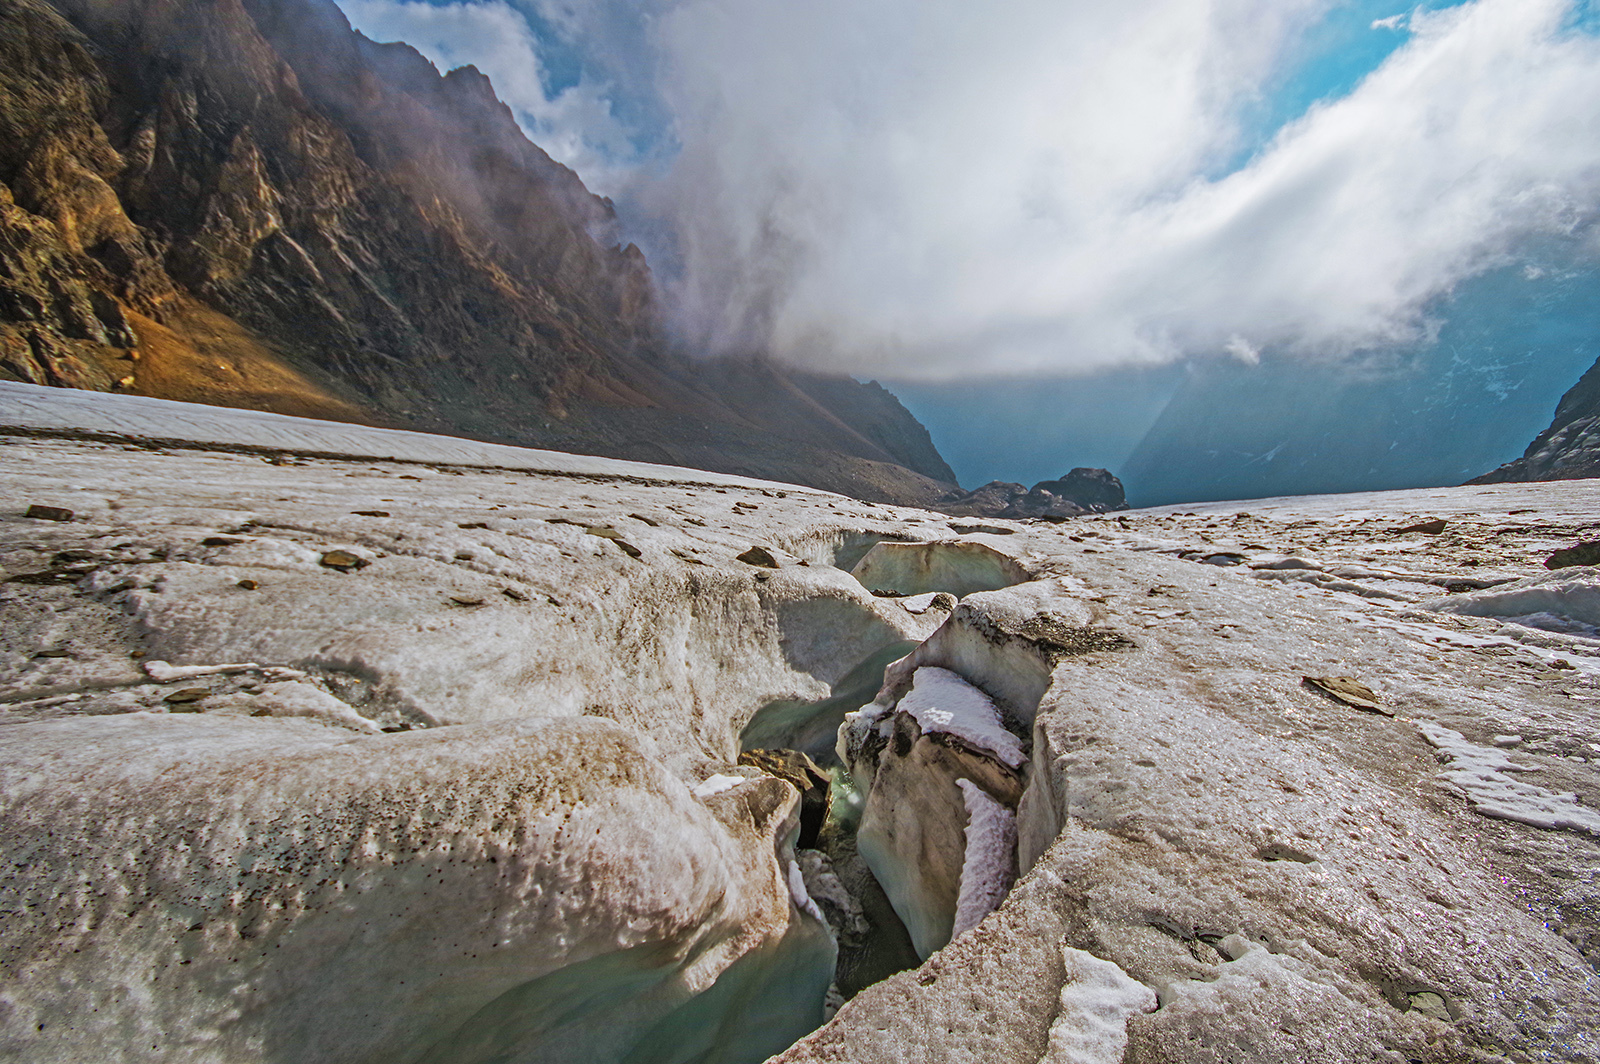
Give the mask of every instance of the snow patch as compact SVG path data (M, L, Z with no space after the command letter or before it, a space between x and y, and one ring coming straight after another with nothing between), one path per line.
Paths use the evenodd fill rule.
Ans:
M1589 653L1591 648L1582 644L1564 645L1564 649L1570 651L1582 646L1583 653L1571 653L1551 649L1548 644L1556 639L1555 635L1516 625L1505 625L1490 636L1469 631L1444 629L1436 625L1422 624L1379 616L1345 613L1344 617L1359 626L1393 631L1435 647L1472 649L1504 647L1522 651L1558 668L1571 668L1585 675L1600 675L1600 664Z
M1568 829L1600 836L1600 812L1580 803L1575 794L1555 792L1510 778L1504 773L1528 770L1511 761L1503 750L1470 744L1460 733L1430 721L1418 721L1417 726L1432 745L1448 758L1445 775L1466 792L1475 810L1485 815L1547 829Z
M901 606L909 613L916 615L924 614L935 607L941 597L945 596L946 610L953 605L953 599L945 592L928 592L923 594L903 598L898 600Z
M1339 1007L1333 1003L1345 1000L1342 992L1327 980L1326 975L1289 954L1275 952L1238 934L1231 934L1217 943L1218 951L1228 960L1217 966L1211 976L1202 980L1182 980L1163 987L1160 996L1163 1012L1220 1020L1247 1014L1265 996L1276 993L1298 1002L1307 1010ZM1326 1059L1350 1059L1337 1054Z
M264 666L251 662L204 665L175 666L160 660L150 660L143 663L143 671L152 679L162 683L215 675L230 675L255 672L274 679L287 680L303 679L306 675L298 670L280 666Z
M695 797L703 799L728 790L746 783L750 782L749 777L718 774L714 774L693 788L692 793Z
M1508 623L1531 629L1592 639L1600 635L1600 629L1592 625L1550 612L1540 612L1532 614L1507 618Z
M1600 569L1589 567L1573 567L1516 581L1489 589L1445 597L1424 603L1424 607L1435 611L1461 615L1505 619L1525 626L1570 634L1593 635L1600 633Z
M941 732L952 735L971 747L1014 769L1020 768L1027 760L1020 741L1002 725L998 709L988 696L950 670L933 666L922 666L914 672L912 690L900 700L898 709L911 715L924 733Z
M969 821L965 830L966 845L952 934L952 938L975 926L1004 900L1014 879L1017 833L1014 813L969 780L959 779L958 785L962 791Z
M1155 1011L1158 999L1152 989L1133 979L1116 964L1079 949L1063 946L1062 952L1067 977L1060 994L1060 1010L1050 1029L1048 1050L1039 1064L1120 1064L1128 1042L1127 1022L1133 1015Z
M791 898L799 910L813 917L821 924L827 927L827 922L821 910L809 895L801 868L795 860L791 859L788 863L787 872L787 883Z

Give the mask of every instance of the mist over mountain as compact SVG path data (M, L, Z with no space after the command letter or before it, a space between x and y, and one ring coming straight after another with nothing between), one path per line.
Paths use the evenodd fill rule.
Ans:
M1246 494L1460 480L1513 458L1546 423L1560 396L1594 358L1547 335L1529 301L1575 306L1552 272L1518 292L1489 278L1545 269L1552 244L1576 270L1596 261L1600 118L1576 102L1600 96L1600 20L1590 0L1435 0L1410 6L1383 1L1141 0L1111 7L1010 0L983 6L891 2L864 13L856 4L710 0L442 3L429 0L343 0L343 7L370 35L408 39L443 68L471 61L497 72L517 119L614 198L624 230L644 248L670 301L672 329L696 350L766 350L792 362L888 379L930 426L963 481L1046 479L1076 465L1120 465L1136 451L1149 499L1222 491ZM1228 422L1188 439L1182 426L1214 416ZM1298 404L1304 416L1276 423L1282 403ZM1178 395L1162 428L1151 413Z
M1600 279L1592 267L1541 272L1523 267L1501 269L1464 284L1441 313L1437 339L1424 346L1371 352L1364 363L1345 360L1321 363L1265 356L1254 366L1226 357L1191 364L1182 384L1120 470L1136 505L1460 484L1518 455L1549 422L1554 402L1600 355Z
M645 256L622 239L614 208L527 138L486 77L470 65L442 74L411 47L362 37L327 0L0 1L0 374L17 381L149 395L471 435L491 440L710 468L823 486L880 500L931 500L955 479L924 431L886 391L850 379L791 370L757 357L692 362L668 337Z

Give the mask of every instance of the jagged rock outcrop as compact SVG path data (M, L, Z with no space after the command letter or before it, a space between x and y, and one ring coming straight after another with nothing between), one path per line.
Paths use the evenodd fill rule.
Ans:
M663 338L650 270L638 248L621 240L613 207L527 139L484 75L467 66L442 75L409 45L375 43L355 32L330 0L0 0L0 372L14 379L460 433L479 438L750 473L891 500L931 499L955 481L923 428L878 385L792 372L759 360L710 366L677 356Z
M1033 491L1045 491L1078 504L1093 512L1099 513L1127 509L1128 505L1121 481L1106 469L1078 467L1057 480L1040 482Z
M1018 483L994 481L970 492L948 492L934 505L940 510L957 516L981 516L1017 519L1062 519L1089 513L1101 513L1129 508L1119 478L1104 469L1078 467L1058 479L1039 482L1031 490Z
M1550 426L1530 443L1523 456L1469 482L1475 484L1576 479L1600 477L1600 362L1596 362L1560 399Z

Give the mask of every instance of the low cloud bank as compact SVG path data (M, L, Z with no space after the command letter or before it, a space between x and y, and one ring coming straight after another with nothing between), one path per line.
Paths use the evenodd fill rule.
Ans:
M1114 5L1005 0L979 5L948 0L814 0L682 0L453 3L340 0L353 22L374 37L405 38L445 67L471 61L487 72L542 145L623 204L673 293L685 342L715 352L766 350L803 364L899 378L1073 372L1208 353L1326 357L1430 336L1429 307L1464 280L1511 261L1530 240L1560 240L1600 252L1592 220L1600 196L1600 40L1574 27L1582 6L1567 0L1481 0L1431 12L1375 12L1371 33L1404 36L1402 45L1346 95L1315 107L1262 144L1252 144L1249 118L1334 6L1333 0L1136 0ZM556 60L579 72L563 84L549 72Z

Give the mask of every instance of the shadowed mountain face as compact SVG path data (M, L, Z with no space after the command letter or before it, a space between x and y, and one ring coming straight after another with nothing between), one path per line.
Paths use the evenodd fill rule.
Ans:
M1268 356L1257 366L1230 360L1195 363L1167 407L1119 472L1135 505L1460 484L1509 459L1548 421L1552 399L1595 360L1600 313L1594 269L1570 267L1534 276L1520 269L1504 268L1464 284L1450 302L1438 308L1442 319L1436 341L1416 349L1380 351L1361 360L1322 363ZM1600 412L1600 375L1593 371L1562 400L1556 430L1576 419L1589 426ZM1503 477L1513 479L1596 475L1590 471ZM1600 470L1600 445L1591 442L1587 469ZM1548 431L1533 448L1546 447Z
M1476 484L1578 479L1600 477L1600 361L1596 361L1560 400L1550 426L1536 437L1522 456L1470 482Z
M442 75L410 46L366 40L325 0L0 0L0 372L12 378L455 433L506 442L698 466L812 484L871 498L908 502L934 498L955 480L920 424L878 386L791 372L764 362L704 364L671 353L660 336L649 269L636 247L621 245L612 206L526 139L483 75L470 66Z

